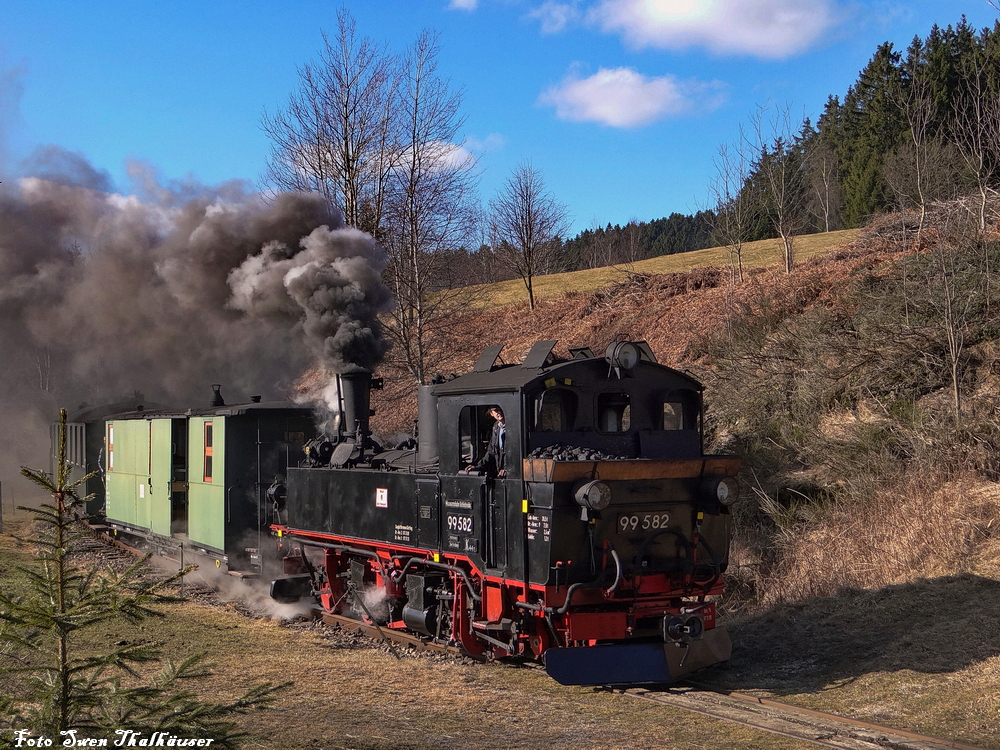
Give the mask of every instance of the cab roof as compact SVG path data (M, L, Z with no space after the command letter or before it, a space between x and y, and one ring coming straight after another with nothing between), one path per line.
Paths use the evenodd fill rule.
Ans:
M434 393L439 396L450 395L520 391L535 380L548 378L566 369L574 368L585 362L592 367L604 361L610 372L616 368L608 358L595 355L590 348L570 349L571 358L558 358L551 354L557 340L537 341L520 364L496 364L504 345L493 345L485 349L469 373L435 384ZM633 342L639 350L640 357L635 367L652 366L671 373L680 379L686 381L693 390L702 391L704 386L687 374L659 364L645 341Z

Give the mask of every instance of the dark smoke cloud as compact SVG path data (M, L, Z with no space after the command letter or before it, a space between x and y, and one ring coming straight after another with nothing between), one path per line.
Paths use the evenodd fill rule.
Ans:
M385 254L371 236L352 228L321 226L301 240L301 250L293 255L279 243L269 243L258 255L250 257L230 275L229 281L233 291L232 307L263 316L303 314L303 330L308 344L326 368L339 373L373 368L387 351L388 345L381 337L378 314L387 310L392 302L390 293L380 280L386 263Z
M37 148L25 162L23 166L24 171L38 179L64 185L88 188L105 192L111 192L113 188L111 177L106 171L96 169L79 152L71 152L57 146L51 145Z
M46 178L3 179L0 189L0 481L12 478L19 464L47 465L47 426L59 407L118 401L123 394L141 389L148 400L184 407L208 405L212 382L225 384L224 393L231 402L259 393L266 399L290 397L293 382L321 356L323 365L338 370L374 366L385 351L374 316L390 302L380 278L385 256L370 237L349 229L317 197L286 193L267 203L236 182L198 192L193 183L164 187L156 185L155 172L137 162L133 173L146 176L145 200L108 193L106 176L77 155L50 149L38 152L35 165Z

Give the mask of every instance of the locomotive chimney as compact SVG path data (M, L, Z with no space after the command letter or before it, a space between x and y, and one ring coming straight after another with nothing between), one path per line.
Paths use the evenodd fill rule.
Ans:
M439 455L438 440L438 422L437 397L433 392L433 385L419 385L418 390L418 445L417 460L422 463L432 463L438 460Z
M210 404L211 408L225 406L225 402L221 394L221 384L212 384L213 392L213 396Z
M346 435L353 435L358 442L362 442L369 433L370 399L370 394L372 375L367 371L356 371L339 375L340 383L340 392L343 408L344 418L342 429Z

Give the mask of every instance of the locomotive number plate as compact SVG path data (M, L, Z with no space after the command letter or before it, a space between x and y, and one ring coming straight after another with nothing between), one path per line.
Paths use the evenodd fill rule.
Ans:
M650 530L663 529L667 528L669 520L669 513L658 513L618 514L618 532L624 533L641 530Z
M472 535L474 531L473 517L468 515L448 514L446 518L449 533L466 534Z

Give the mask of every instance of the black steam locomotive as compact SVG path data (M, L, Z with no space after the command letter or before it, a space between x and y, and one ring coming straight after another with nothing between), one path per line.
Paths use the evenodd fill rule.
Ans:
M283 601L313 596L324 608L457 646L472 655L543 659L548 673L564 685L663 683L728 658L731 642L716 620L715 598L722 593L731 531L730 505L737 496L738 457L703 455L701 385L691 377L658 363L645 342L613 342L602 357L587 349L571 349L569 359L553 358L554 341L541 341L517 364L497 364L502 346L488 347L468 374L420 388L418 444L386 450L369 436L371 374L363 371L340 376L341 426L338 436L310 441L302 466L288 469L286 485L269 488L279 521L274 524L285 573L272 582L272 596Z

